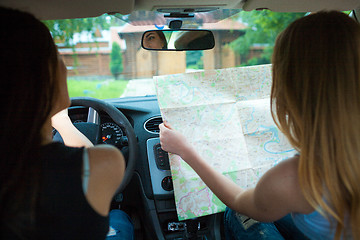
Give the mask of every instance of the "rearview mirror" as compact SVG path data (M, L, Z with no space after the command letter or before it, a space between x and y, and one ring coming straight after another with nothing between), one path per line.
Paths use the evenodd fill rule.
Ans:
M143 34L141 43L143 48L149 50L162 50L169 51L204 50L211 49L215 46L215 42L214 37L212 32L208 30L181 30L153 30L147 31Z

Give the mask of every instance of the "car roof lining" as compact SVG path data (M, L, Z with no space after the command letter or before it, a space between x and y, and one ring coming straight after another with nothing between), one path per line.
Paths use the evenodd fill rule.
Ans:
M270 0L272 1L266 0L250 0L245 2L243 6L243 10L248 11L265 8L273 11L280 12L296 12L315 12L323 10L340 10L338 11L352 10L360 6L360 0L315 0L317 1L311 0Z
M105 13L117 12L123 14L127 14L133 11L135 4L135 0L100 0L102 1L94 0L1 0L0 5L17 9L29 12L33 14L38 18L43 20L56 19L66 19L77 18L94 17L99 16Z
M104 0L100 1L96 0L2 0L0 5L27 11L32 13L40 19L55 19L78 18L99 16L105 13L118 13L125 15L138 10L154 11L160 8L164 9L168 8L193 9L208 7L213 7L221 9L242 9L246 11L250 11L256 9L262 9L264 8L279 12L313 12L321 10L351 10L360 7L360 0L270 0L224 0L220 1L216 0L182 0L180 4L178 1L168 0Z

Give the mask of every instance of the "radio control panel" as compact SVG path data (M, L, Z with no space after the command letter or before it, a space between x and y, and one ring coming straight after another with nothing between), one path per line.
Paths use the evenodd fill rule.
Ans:
M173 189L172 178L170 168L168 153L162 150L160 143L160 138L152 138L147 140L147 148L148 162L149 166L152 185L154 195L158 195L162 196L164 195L173 194Z

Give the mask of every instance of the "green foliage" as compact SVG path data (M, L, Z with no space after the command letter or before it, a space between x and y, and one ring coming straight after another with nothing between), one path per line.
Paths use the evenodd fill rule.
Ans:
M270 63L271 58L273 53L273 48L274 46L272 45L270 46L265 47L263 52L261 56L263 59L267 59L268 62L266 63Z
M73 66L72 66L74 71L77 76L78 74L78 68L80 64L79 63L78 54L74 52L76 51L73 49L73 54L71 55L73 60Z
M254 58L249 59L245 64L242 64L242 66L250 66L259 65L271 63L269 61L269 59L261 57L259 58L254 57Z
M118 43L114 42L113 41L110 57L110 70L114 77L117 79L119 75L123 70L122 58L122 54L121 49Z
M230 46L234 51L241 54L245 59L249 53L251 47L255 44L261 44L265 46L264 52L260 58L249 63L249 64L253 64L257 61L264 62L270 62L271 57L275 40L277 35L283 30L292 22L297 19L304 16L304 13L284 13L274 12L267 10L261 11L253 11L249 12L243 11L237 15L239 20L247 25L249 27L245 30L245 34L232 42Z
M186 67L192 69L202 69L204 68L203 63L203 51L186 51Z
M64 42L69 45L72 38L74 34L84 31L88 32L90 36L94 37L96 29L106 30L110 28L111 19L107 14L94 18L87 18L69 19L53 20L49 20L43 21L44 23L49 29L55 41L59 41Z
M67 82L68 84L69 96L72 97L88 96L97 98L102 99L113 98L117 98L121 96L125 89L127 85L128 81L119 81L109 80L105 81L97 80L76 80L70 78Z

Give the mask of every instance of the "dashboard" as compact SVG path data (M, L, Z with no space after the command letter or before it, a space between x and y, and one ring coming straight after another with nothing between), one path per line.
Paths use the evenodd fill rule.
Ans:
M176 212L174 192L173 188L168 154L161 149L159 138L159 130L158 126L162 121L160 111L157 100L155 96L146 96L144 97L133 97L103 100L108 103L112 104L124 114L134 129L135 134L137 138L138 148L135 171L131 180L119 198L120 200L121 208L134 218L138 218L138 224L135 224L135 239L141 239L139 235L145 237L142 239L183 239L186 232L186 222L182 222L178 221ZM116 123L104 112L99 112L97 120L95 122L100 125L100 131L98 143L109 144L116 146L121 150L126 158L126 152L127 138L124 129ZM220 232L221 214L217 214L199 218L190 223L198 226L199 236L204 236L204 239L221 239ZM78 106L69 107L69 115L75 126L81 130L81 125L86 123L90 115L89 108Z
M158 125L163 122L158 108L156 108L157 102L156 97L146 97L140 100L138 97L133 98L128 98L125 102L126 105L121 104L125 101L120 100L112 100L111 103L117 107L127 118L134 128L136 134L140 149L142 149L142 143L145 142L147 164L150 174L152 191L147 190L146 192L149 197L167 198L173 196L173 191L168 154L161 149L160 142L158 136L159 130ZM100 126L100 134L98 144L110 144L115 146L124 151L123 149L126 145L126 134L124 129L116 123L104 112L100 112L97 122ZM89 108L76 106L69 109L69 116L75 126L79 128L80 125L88 121ZM147 175L141 171L145 169L139 169L145 179Z
M121 148L121 144L123 139L126 135L124 129L117 124L108 116L103 113L100 116L100 124L100 133L101 131L99 142L100 143L113 145L117 147ZM75 126L78 126L79 124L86 123L88 119L88 112L89 112L88 108L80 107L74 107L69 109L69 115L71 120Z

